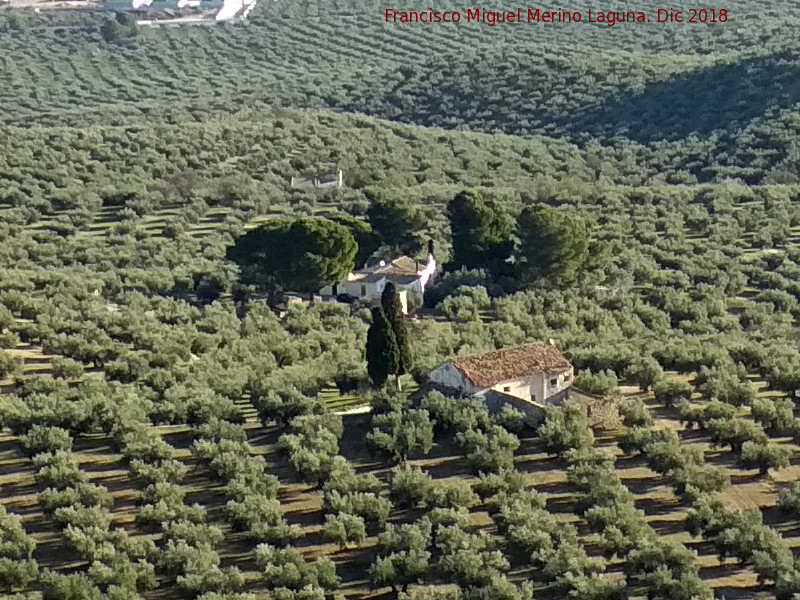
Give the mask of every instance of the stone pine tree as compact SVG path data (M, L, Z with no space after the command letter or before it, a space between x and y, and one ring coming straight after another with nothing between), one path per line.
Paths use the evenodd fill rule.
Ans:
M384 314L389 322L393 331L399 353L398 368L395 374L398 391L401 388L399 376L410 372L412 365L412 358L405 320L399 295L393 283L388 282L385 287L381 297L381 303Z
M447 213L452 235L452 256L451 269L486 269L495 274L502 274L507 260L511 256L514 246L512 237L514 232L514 221L502 208L499 204L491 200L484 199L479 191L463 191L454 197L447 205Z
M573 284L589 259L589 235L587 225L583 219L573 212L556 209L543 205L527 206L521 213L517 222L517 235L519 242L516 255L518 274L525 283L530 284L540 280L545 280L552 285L560 284L566 286Z
M366 354L367 358L367 371L371 381L376 388L382 388L386 383L390 375L397 373L400 359L400 354L397 343L391 324L384 313L383 309L375 306L372 310L372 323L367 334Z
M292 220L275 219L239 237L227 251L226 257L239 266L241 283L256 286L267 291L271 298L279 291L288 290L307 293L311 297L323 287L341 281L353 269L358 250L358 246L352 234L346 227L321 217L303 217Z

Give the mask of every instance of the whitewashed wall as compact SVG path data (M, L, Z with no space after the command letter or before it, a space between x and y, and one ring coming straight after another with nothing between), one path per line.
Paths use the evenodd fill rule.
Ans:
M501 382L490 388L496 391L506 393L522 399L543 403L550 397L569 387L572 382L572 369L567 373L551 373L547 374L541 373L534 373L530 376ZM550 383L555 379L555 384Z
M430 381L436 384L471 395L478 391L451 362L447 362L432 370L429 376Z
M348 294L358 298L363 297L369 297L381 294L386 282L384 279L379 281L364 283L357 281L345 281L337 284L336 294ZM320 290L320 295L327 296L333 295L333 286L326 286ZM366 287L366 294L362 296L361 289L362 284Z
M572 385L572 380L574 376L572 367L568 372L562 373L551 373L543 380L544 396L545 399L558 393L568 388ZM550 383L555 380L555 384Z

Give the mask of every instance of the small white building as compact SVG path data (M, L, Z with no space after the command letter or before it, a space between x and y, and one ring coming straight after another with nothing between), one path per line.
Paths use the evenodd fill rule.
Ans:
M537 343L508 348L477 356L460 358L446 362L431 371L429 381L436 386L450 390L461 396L482 398L492 412L500 409L503 404L509 404L536 420L540 419L546 406L561 404L567 395L567 391L572 384L574 374L572 365L552 343Z
M381 261L375 265L350 273L345 281L323 288L320 292L320 296L330 296L335 297L344 294L357 298L375 299L380 297L387 283L393 283L399 294L404 313L408 313L408 294L414 294L421 303L426 286L435 276L437 272L437 265L432 254L429 254L427 263L423 264L406 256L400 257L388 263Z
M343 173L341 169L337 169L335 172L323 173L315 177L290 177L290 187L294 188L305 187L326 188L330 187L343 188ZM246 5L250 2L243 0L225 0L226 2L233 3L238 2Z

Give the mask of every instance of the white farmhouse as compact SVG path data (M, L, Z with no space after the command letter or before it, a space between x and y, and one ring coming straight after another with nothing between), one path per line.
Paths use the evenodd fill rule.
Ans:
M323 288L320 292L321 297L330 296L334 297L344 294L357 298L364 298L372 300L380 297L387 283L390 282L394 284L399 294L404 313L408 313L408 294L414 294L420 302L427 285L437 274L437 265L432 254L428 254L428 262L423 264L406 256L399 257L388 263L381 261L374 265L350 273L345 281Z
M446 362L434 369L429 375L429 383L466 397L474 397L485 401L490 411L495 412L508 403L536 421L540 419L546 405L559 405L565 400L573 380L573 367L552 343L536 343L504 349L477 356L460 358Z

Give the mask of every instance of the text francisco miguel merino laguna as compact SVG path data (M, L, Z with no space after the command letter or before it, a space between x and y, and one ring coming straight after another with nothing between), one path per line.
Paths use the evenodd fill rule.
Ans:
M484 8L467 9L464 19L459 11L445 11L430 9L426 11L407 11L388 8L385 11L385 22L400 23L451 23L468 22L483 23L490 26L500 23L521 23L525 22L552 23L602 23L609 26L613 26L618 23L650 23L652 18L642 11L596 11L588 10L585 14L580 11L573 11L529 9L518 8L514 11L506 11L488 10ZM685 12L670 9L657 9L652 20L658 23L714 23L728 21L727 9L692 9Z

